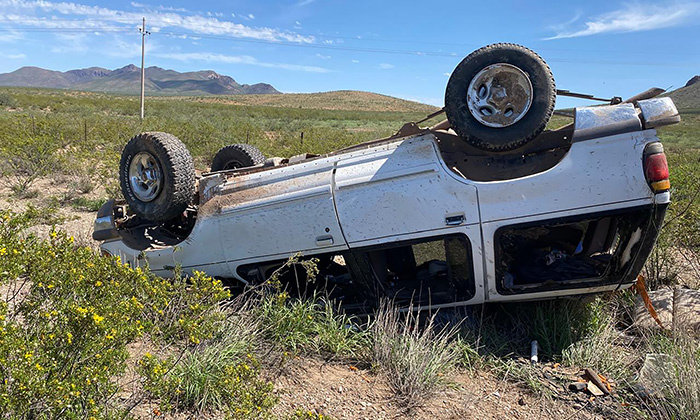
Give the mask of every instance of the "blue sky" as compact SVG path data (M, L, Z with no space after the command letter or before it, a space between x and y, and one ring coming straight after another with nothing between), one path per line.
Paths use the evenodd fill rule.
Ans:
M627 97L653 86L678 88L700 71L700 2L659 0L630 2L603 1L543 3L521 0L490 2L452 1L435 3L413 1L325 0L196 2L183 0L103 1L0 0L0 72L9 72L27 64L61 71L92 66L114 69L132 63L140 66L140 28L142 16L147 19L146 65L185 71L210 69L233 77L240 83L268 82L283 92L311 92L346 89L370 91L442 106L445 85L453 68L464 56L481 46L497 42L520 43L538 52L550 64L559 88L607 97L615 95ZM559 98L558 106L587 104L577 100Z

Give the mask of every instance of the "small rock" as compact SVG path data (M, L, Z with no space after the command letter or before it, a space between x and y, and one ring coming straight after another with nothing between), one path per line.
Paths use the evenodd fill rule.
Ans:
M580 404L576 403L575 402L572 406L573 409L578 410L582 409L584 407Z
M523 397L520 397L518 401L518 404L521 406L525 406L526 404L526 403Z
M343 392L343 388L342 386L338 386L338 392L341 393Z
M500 398L501 396L499 392L498 391L494 391L492 395L497 396L495 397Z

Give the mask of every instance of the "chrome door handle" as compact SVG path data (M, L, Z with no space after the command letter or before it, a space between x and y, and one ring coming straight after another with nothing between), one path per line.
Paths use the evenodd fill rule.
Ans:
M316 242L317 246L326 246L333 245L334 241L332 235L324 235L316 238Z

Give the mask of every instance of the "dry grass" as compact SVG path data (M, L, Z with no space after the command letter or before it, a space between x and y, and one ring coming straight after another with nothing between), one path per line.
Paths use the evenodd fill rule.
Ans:
M700 341L696 338L682 334L671 337L664 335L653 335L646 337L647 343L646 352L662 355L663 362L656 366L656 372L652 375L654 379L653 384L648 383L640 389L644 395L640 395L642 403L651 418L667 420L678 419L700 419Z
M430 316L421 323L421 312L413 312L411 307L408 312L403 314L389 302L383 301L376 313L372 328L373 340L373 360L380 371L384 373L399 403L409 407L417 405L434 394L445 382L445 375L456 363L459 353L458 349L453 340L457 333L457 327L449 327L439 328L435 323L435 315Z

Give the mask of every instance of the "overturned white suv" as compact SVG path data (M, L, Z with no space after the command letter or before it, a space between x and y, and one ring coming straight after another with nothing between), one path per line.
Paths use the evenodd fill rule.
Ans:
M678 113L670 98L613 100L616 104L574 109L574 123L556 130L543 130L552 115L557 92L550 70L538 54L514 44L495 44L473 52L458 65L447 84L445 109L447 120L428 129L407 123L395 136L362 144L322 156L305 155L284 159L265 159L255 147L240 144L226 147L215 156L211 171L196 178L191 156L183 144L169 133L141 133L130 140L122 154L120 178L126 203L107 202L99 211L93 235L103 251L135 266L148 264L153 271L167 277L177 265L186 271L198 270L241 284L260 283L295 254L318 259L319 274L313 283L292 266L282 280L298 292L321 288L346 306L370 308L386 295L405 305L437 307L476 304L488 301L529 300L607 291L631 286L651 252L670 199L667 162L654 128L679 121Z

